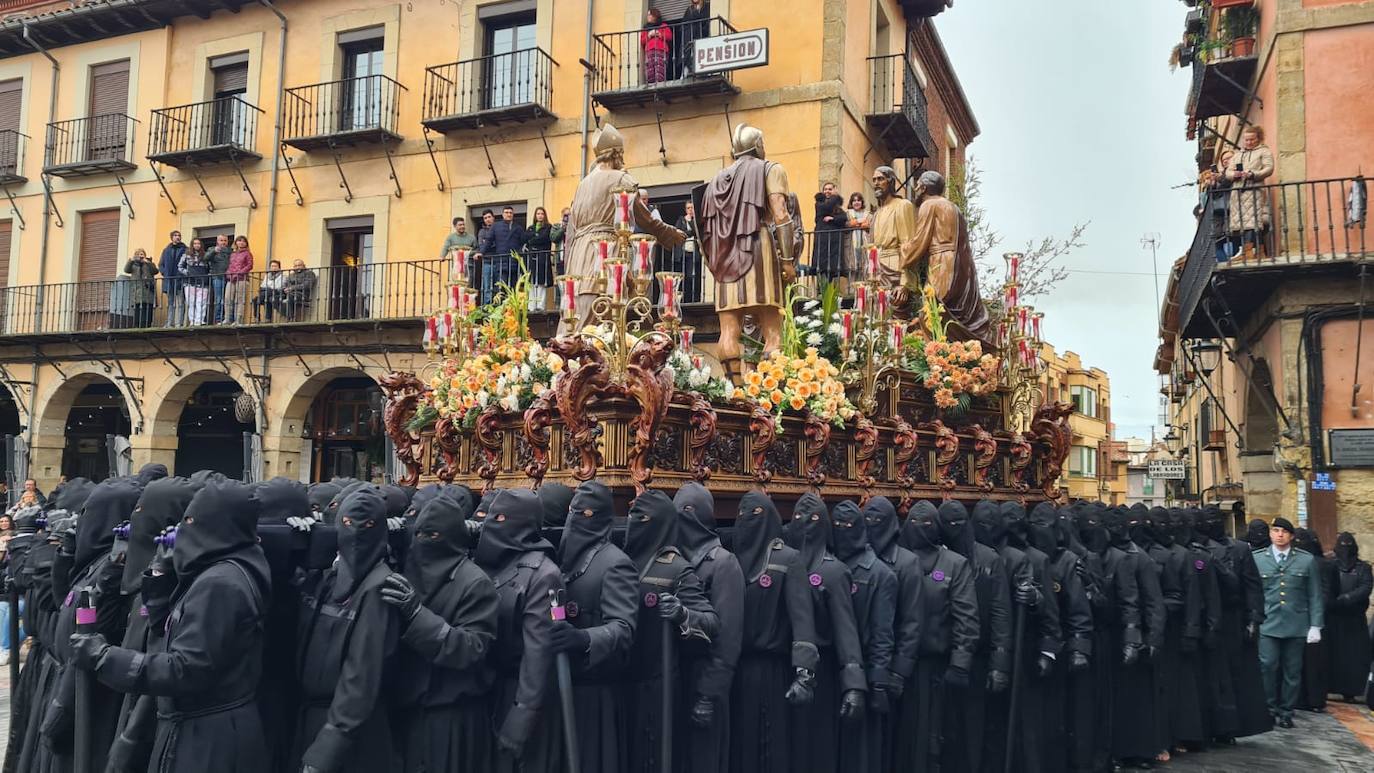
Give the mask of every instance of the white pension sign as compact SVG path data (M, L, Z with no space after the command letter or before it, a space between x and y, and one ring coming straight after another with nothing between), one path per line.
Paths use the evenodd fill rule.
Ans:
M766 65L769 59L768 44L769 40L767 27L694 40L694 73L700 75Z

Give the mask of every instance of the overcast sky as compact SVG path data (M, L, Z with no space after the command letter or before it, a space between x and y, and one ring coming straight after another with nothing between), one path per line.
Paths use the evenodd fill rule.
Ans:
M1109 374L1117 436L1148 436L1158 413L1158 381L1151 367L1156 344L1156 292L1150 251L1140 244L1145 234L1159 235L1159 290L1163 292L1171 262L1186 251L1193 237L1195 188L1172 188L1195 179L1194 146L1185 139L1184 103L1190 82L1188 69L1171 72L1167 63L1172 46L1181 36L1186 9L1181 3L1056 0L1051 3L1016 0L960 1L935 21L983 133L969 148L982 172L983 203L989 220L1003 237L1003 249L1021 248L1029 238L1066 234L1076 222L1090 221L1083 248L1064 262L1074 272L1051 295L1036 302L1045 313L1045 336L1058 350L1078 352L1086 367L1100 367Z

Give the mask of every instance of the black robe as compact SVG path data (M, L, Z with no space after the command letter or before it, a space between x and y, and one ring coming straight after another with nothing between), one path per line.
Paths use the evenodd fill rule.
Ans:
M1331 641L1324 630L1320 643L1306 645L1303 660L1303 673L1296 708L1315 711L1324 710L1331 680ZM1334 559L1328 558L1318 552L1312 551L1315 557L1316 570L1321 582L1323 605L1329 611L1338 594L1340 572Z
M1184 659L1192 661L1194 684L1201 709L1203 736L1197 739L1184 737L1181 741L1194 748L1204 746L1213 740L1218 722L1216 707L1216 696L1224 693L1217 682L1224 677L1213 672L1213 659L1210 653L1218 647L1222 616L1220 584L1205 542L1194 540L1188 544L1188 559L1194 568L1201 600L1195 613L1197 617L1185 627ZM1195 631L1197 638L1190 641L1188 636Z
M1113 750L1115 758L1151 760L1168 745L1161 736L1155 718L1156 707L1155 703L1154 664L1146 653L1151 650L1157 653L1163 652L1167 623L1167 613L1160 585L1160 568L1134 542L1125 544L1123 561L1136 586L1140 643L1146 647L1134 665L1126 666L1123 661L1118 670L1114 692L1113 725ZM1125 643L1130 643L1131 635L1128 625Z
M56 546L45 542L46 534L38 533L26 538L31 544L19 551L12 540L7 559L7 576L17 590L24 605L23 628L31 643L27 659L21 665L19 681L13 688L14 692L3 771L9 773L17 770L29 730L36 727L42 716L33 709L40 697L39 691L46 660L42 629L49 624L53 613L50 573Z
M1188 561L1186 548L1156 543L1148 548L1147 553L1160 569L1160 584L1166 611L1164 645L1155 659L1156 705L1157 728L1161 739L1169 749L1186 738L1200 739L1204 737L1203 722L1195 685L1194 672L1191 660L1185 665L1181 647L1185 621L1197 617L1194 607L1202 602L1197 591L1196 572Z
M853 606L863 654L866 680L870 686L870 710L874 707L871 698L879 687L889 684L895 644L894 637L897 591L896 574L868 548L846 561L852 577L851 602ZM885 718L875 715L866 717L859 727L841 733L840 753L846 770L875 773L886 770Z
M558 696L553 667L555 654L550 645L550 591L556 596L564 591L558 567L545 551L529 551L492 572L498 597L497 637L492 659L497 678L493 708L493 727L513 733L524 740L522 755L518 758L497 749L492 771L530 773L552 773L560 769L562 762L562 735L559 727Z
M1034 606L1016 605L1013 612L1014 636L1016 615L1023 616L1021 641L1013 641L1013 648L1018 654L1013 663L1013 678L1019 681L1015 737L1009 740L1007 736L1011 730L1011 691L989 696L986 734L987 742L983 757L983 773L1002 773L1005 769L1008 740L1012 745L1013 770L1032 772L1042 770L1043 752L1040 719L1045 711L1043 681L1037 673L1037 663L1041 657L1057 656L1063 650L1063 637L1047 556L1033 547L1018 548L1006 543L1006 536L994 538L1001 543L998 552L1006 563L1012 590L1024 583L1040 592L1040 602Z
M1334 600L1328 607L1323 638L1330 640L1329 649L1331 656L1330 691L1348 698L1362 694L1370 672L1371 644L1366 619L1374 577L1369 563L1359 560L1344 563L1337 561L1338 585Z
M719 773L728 767L731 689L742 646L744 606L744 578L739 562L733 554L717 544L696 556L694 568L709 602L719 619L717 632L708 643L694 638L683 646L685 665L684 674L689 710L698 697L708 697L714 704L714 719L707 727L700 727L691 721L688 710L681 713L679 725L685 744L685 770L695 773Z
M1246 737L1270 731L1273 727L1273 716L1268 712L1258 654L1258 635L1252 640L1247 640L1244 625L1252 622L1258 628L1265 619L1264 591L1250 543L1237 539L1228 540L1232 567L1240 579L1241 594L1237 603L1244 603L1244 612L1237 622L1242 625L1238 636L1231 630L1223 640L1223 646L1227 651L1227 661L1230 665L1237 706L1237 724L1236 737Z

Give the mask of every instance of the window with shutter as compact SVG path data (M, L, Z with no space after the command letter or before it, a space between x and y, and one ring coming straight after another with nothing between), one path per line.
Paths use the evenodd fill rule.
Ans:
M120 304L115 280L119 270L119 242L121 222L121 209L116 209L82 212L80 225L81 231L79 248L78 283L75 295L78 329L93 330L107 326L107 315L132 314L132 309L123 309Z
M20 119L22 107L23 79L0 80L0 174L18 174L20 142Z
M125 159L125 147L129 129L126 114L128 107L130 64L128 59L91 66L90 101L86 131L89 139L87 157L91 160Z
M211 62L215 102L212 114L212 145L247 145L248 107L241 97L247 92L248 66L247 54L239 54Z

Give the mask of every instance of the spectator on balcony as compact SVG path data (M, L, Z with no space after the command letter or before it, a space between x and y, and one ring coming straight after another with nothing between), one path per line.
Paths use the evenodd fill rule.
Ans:
M167 312L166 325L171 326L181 326L185 324L185 309L184 298L179 280L178 265L187 248L179 231L173 230L170 234L170 242L162 251L158 266L163 278L163 292L167 298Z
M491 230L495 223L495 216L493 211L489 209L482 212L482 226L478 229L476 253L469 265L469 280L472 286L480 289L482 285L482 278L486 273L482 253L483 248L491 234ZM484 297L481 302L486 302Z
M201 240L193 239L190 247L183 255L178 265L178 274L181 279L185 301L187 325L202 325L207 323L207 312L210 302L210 265Z
M1229 206L1233 184L1226 173L1234 163L1235 152L1227 149L1219 157L1217 163L1205 170L1200 177L1200 186L1202 190L1202 205L1210 210L1212 235L1214 240L1216 261L1223 263L1235 255L1236 237L1230 230Z
M662 223L662 218L659 209L651 203L650 194L647 188L640 187L638 191L639 200L643 205L645 211L649 213L650 219L657 223ZM634 226L634 232L646 234L652 230L644 223L640 222L638 216L631 215L635 221Z
M224 311L225 277L228 271L230 259L232 251L228 235L222 234L216 237L216 246L207 252L206 259L210 269L210 287L212 291L214 310L212 322L218 324L224 320Z
M701 302L701 256L698 250L700 234L693 202L688 201L685 206L685 214L676 221L675 228L686 235L683 244L674 249L673 265L669 270L683 273L682 290L682 301L686 303Z
M507 206L503 208L501 220L493 224L486 239L480 246L483 264L481 300L483 304L490 303L494 298L498 285L502 283L511 284L514 280L514 259L511 253L518 253L523 250L527 236L524 228L516 221L513 207Z
M529 308L531 312L543 311L547 306L548 289L553 285L551 253L552 249L552 227L548 220L546 208L540 206L534 210L533 221L527 232L525 244L525 255L526 267L530 274L529 301Z
M249 276L254 266L254 260L246 236L240 235L234 239L234 249L231 254L226 277L225 304L225 324L240 324L240 314L245 311L249 286Z
M696 40L710 36L710 3L705 0L691 0L677 25L678 31L676 54L674 58L674 79L691 75L694 71L694 45Z
M146 250L139 248L134 251L133 256L124 266L124 273L130 277L129 300L133 314L132 326L139 328L147 328L152 326L153 314L156 296L155 278L158 273L158 266L148 259Z
M553 270L555 276L564 273L564 264L563 253L571 210L568 206L562 210L560 221L552 226L551 233L551 240L554 252Z
M284 298L286 275L283 271L279 260L274 259L269 262L269 269L261 281L257 296L253 301L254 313L254 320L259 322L264 308L266 312L266 318L269 323L273 321L274 310L282 305Z
M441 249L440 259L451 262L454 251L460 249L468 249L467 271L470 277L475 268L476 261L474 255L477 245L477 238L467 232L467 224L465 218L460 216L452 219L452 231L446 238Z
M868 233L871 225L871 215L862 192L854 192L850 195L846 213L848 220L847 226L850 230L850 239L845 260L846 273L852 276L856 267L862 245L869 241Z
M299 321L313 300L318 282L316 275L306 267L301 259L294 260L292 272L286 277L284 288L283 314L289 321Z
M849 223L843 200L836 192L833 184L826 182L821 192L815 195L815 237L811 265L812 273L834 280L844 276L844 258L846 251L846 229Z
M1272 152L1264 143L1264 131L1259 125L1249 125L1243 131L1241 137L1241 149L1234 157L1225 177L1233 183L1229 213L1230 231L1239 233L1242 260L1251 260L1257 257L1264 257L1264 246L1271 220L1269 193L1263 186L1265 180L1274 172L1275 164Z
M654 6L647 10L647 17L640 34L641 45L643 52L644 84L655 84L665 82L668 78L669 56L672 44L673 34L671 26L664 22L660 11Z

